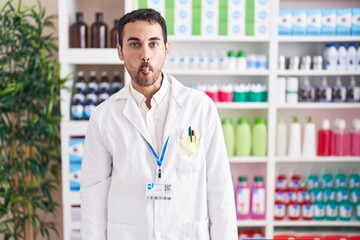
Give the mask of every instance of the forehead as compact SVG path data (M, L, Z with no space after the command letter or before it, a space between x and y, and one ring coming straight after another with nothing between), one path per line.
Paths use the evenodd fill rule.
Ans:
M161 40L163 40L162 30L160 24L156 22L142 21L137 20L139 21L131 22L127 23L124 27L123 34L123 41L127 41L128 38L133 37L137 38L141 40L148 40L149 38L156 37L160 39Z

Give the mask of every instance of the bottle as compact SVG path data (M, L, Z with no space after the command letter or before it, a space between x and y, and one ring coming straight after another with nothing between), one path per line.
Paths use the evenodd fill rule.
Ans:
M110 83L107 72L105 71L104 70L101 74L101 76L99 86L99 92L105 92L109 93L110 91Z
M205 92L214 102L218 102L219 100L219 89L217 85L218 84L211 84L209 85L208 85Z
M324 188L328 187L329 188L333 188L334 186L334 181L333 176L330 170L328 169L326 169L325 172L322 177L322 187Z
M352 71L356 70L356 50L354 42L350 43L349 44L347 52L347 58L346 62L347 64L346 68L348 71Z
M277 99L279 104L284 104L286 101L287 90L286 87L286 78L284 77L279 77L278 80L278 88Z
M353 129L350 134L351 149L350 154L352 156L360 156L360 119L354 119L353 122Z
M237 215L237 219L246 219L250 217L250 188L246 176L240 176L238 180L238 184L236 188L236 203Z
M358 86L356 86L355 77L353 76L351 76L350 84L347 89L347 102L359 102L360 100L360 87Z
M287 191L286 193L287 185L287 178L285 174L283 173L279 173L276 179L275 194L275 201L282 203L287 203Z
M84 107L81 103L79 99L75 99L72 101L71 112L70 114L72 119L77 120L82 120L83 118L84 111Z
M283 118L281 118L277 126L277 135L276 156L280 156L281 157L286 156L287 142L287 127L285 123Z
M230 157L234 156L234 152L235 148L234 144L235 140L234 128L232 119L228 118L224 118L222 121L222 128L224 136L225 143L228 156Z
M88 95L89 93L93 93L96 94L98 91L99 86L98 85L98 81L96 77L96 71L92 71L91 70L90 75L87 86L88 91Z
M342 221L350 221L352 217L352 205L350 201L346 199L341 202L339 206L339 219Z
M239 118L237 124L235 132L235 155L238 156L250 156L251 152L251 141L252 143L251 136L251 129L248 120L244 118Z
M301 206L301 216L303 220L312 220L313 218L313 214L314 210L313 205L311 202L312 201L305 201Z
M285 206L286 207L284 202L278 201L276 199L275 203L274 214L274 219L277 220L283 220L285 218L286 214L286 210Z
M333 144L334 156L348 156L350 152L350 138L349 134L345 132L346 124L345 120L343 119L338 119L334 122L336 127L333 136L333 140L334 138Z
M119 75L119 72L117 71L116 70L113 74L113 78L111 83L110 94L113 94L117 92L124 87L124 84Z
M301 155L301 127L297 117L295 117L294 116L293 121L290 127L290 136L288 150L288 156L291 157L300 157Z
M329 64L329 50L331 43L326 43L325 46L323 53L324 66L324 69L328 69L327 68Z
M325 203L331 201L335 201L336 199L335 192L334 188L326 187L324 189L323 187L322 193L323 199Z
M305 71L309 71L311 68L311 56L310 56L306 55L308 56L304 56L301 58L301 62L300 69Z
M356 59L356 63L355 66L356 64L355 68L356 70L360 70L360 49L359 44L357 48Z
M348 53L346 48L345 43L339 43L338 52L338 57L337 70L342 71L346 70L347 66L347 61Z
M288 77L287 80L287 86L286 97L287 103L292 103L290 104L298 103L298 95L299 87L298 78L294 77Z
M299 203L295 201L290 201L287 208L287 212L289 220L299 220L300 218L301 207Z
M342 83L340 77L337 77L336 79L336 83L334 87L333 86L332 95L332 101L335 102L345 102L346 100L346 87L342 86Z
M112 48L116 48L117 42L118 44L118 39L117 28L119 20L117 19L114 20L114 25L112 29L110 31L110 47Z
M338 188L343 187L347 187L347 178L343 170L341 169L340 168L335 178L335 187Z
M328 220L333 221L337 220L338 216L338 204L334 201L327 201L329 202L325 203L325 219Z
M359 173L357 169L353 169L351 175L349 177L349 188L352 189L356 188L360 188L360 177Z
M89 98L87 98L84 108L84 117L85 119L89 119L96 105L96 103L93 99Z
M325 61L325 69L328 70L334 71L337 70L338 56L338 52L336 48L336 44L335 43L331 43L327 48L326 53L325 57L324 55Z
M251 218L254 219L265 219L265 189L264 185L263 178L262 176L255 176L253 185L252 189L251 202Z
M238 50L237 57L237 70L243 71L247 70L247 59L245 51L241 50L239 52Z
M324 119L322 125L322 129L318 131L318 136L317 155L320 156L330 156L332 155L332 151L333 143L332 144L333 137L333 133L331 129L330 128L330 122L328 119Z
M305 125L304 135L303 148L302 156L305 157L311 158L316 156L316 128L314 123L313 122L311 117L308 117L307 123Z
M315 201L313 204L314 210L314 214L313 219L316 220L324 220L325 218L325 206L324 202L320 201Z
M319 178L315 171L316 170L311 170L310 175L308 177L308 182L307 180L308 185L308 189L310 190L314 188L318 188L320 186L319 182Z
M267 139L268 141L267 134L267 128L265 119L261 118L256 118L254 122L252 133L252 145L251 143L252 149L252 155L255 156L266 156L267 152Z
M235 56L235 52L231 50L230 49L227 53L227 60L228 66L228 70L236 70L236 65L237 65Z
M308 77L305 77L303 83L304 84L300 87L299 98L299 102L311 102L315 101L315 88L310 85Z
M252 70L256 69L256 62L257 58L256 55L252 54L250 54L249 56L248 54L247 61L247 68L248 70Z
M323 57L321 56L313 56L313 64L312 69L315 70L323 70Z
M233 100L233 86L230 84L221 84L219 88L218 97L219 95L219 101L222 102L232 102Z
M86 94L87 92L87 88L86 81L84 77L84 72L82 71L78 71L77 76L76 83L75 81L74 88L74 92L77 93Z
M87 48L87 26L83 21L83 13L81 12L76 12L76 22L71 25L70 28L70 48Z
M332 89L328 86L327 82L326 77L323 77L321 84L317 89L316 87L316 100L319 102L331 102L332 93Z
M91 48L106 48L107 46L107 26L103 21L103 13L99 12L96 12L95 18L96 18L95 22L91 25Z

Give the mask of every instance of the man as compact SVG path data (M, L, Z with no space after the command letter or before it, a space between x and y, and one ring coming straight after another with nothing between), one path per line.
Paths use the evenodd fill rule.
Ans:
M167 40L166 26L165 21L157 11L150 9L140 9L127 14L120 19L118 27L118 43L117 47L119 58L124 61L125 66L131 77L131 82L95 109L90 119L86 135L81 184L82 214L81 232L83 240L139 240L160 239L233 240L237 239L237 230L233 188L230 170L219 117L215 105L204 93L184 86L174 78L166 75L162 70L165 59L169 54L170 46Z

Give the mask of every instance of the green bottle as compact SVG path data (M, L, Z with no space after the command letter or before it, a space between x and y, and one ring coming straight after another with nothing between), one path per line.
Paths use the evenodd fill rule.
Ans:
M265 119L261 118L256 118L254 124L252 134L252 155L255 156L266 156L267 152L267 128Z
M326 204L326 220L328 220L332 221L337 220L338 216L338 204L334 201L328 201Z
M225 143L228 156L230 157L234 156L235 144L235 136L233 123L232 119L228 118L224 118L222 121L222 128L224 136Z
M339 205L339 219L343 221L350 221L352 217L352 206L349 200L343 200Z
M251 152L251 129L248 121L244 118L239 118L238 121L236 128L235 135L235 155L238 156L250 156Z

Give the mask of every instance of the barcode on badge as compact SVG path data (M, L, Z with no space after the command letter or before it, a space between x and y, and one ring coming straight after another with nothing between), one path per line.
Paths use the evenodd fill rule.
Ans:
M146 199L155 200L171 200L171 197L167 197L157 196L147 196Z

